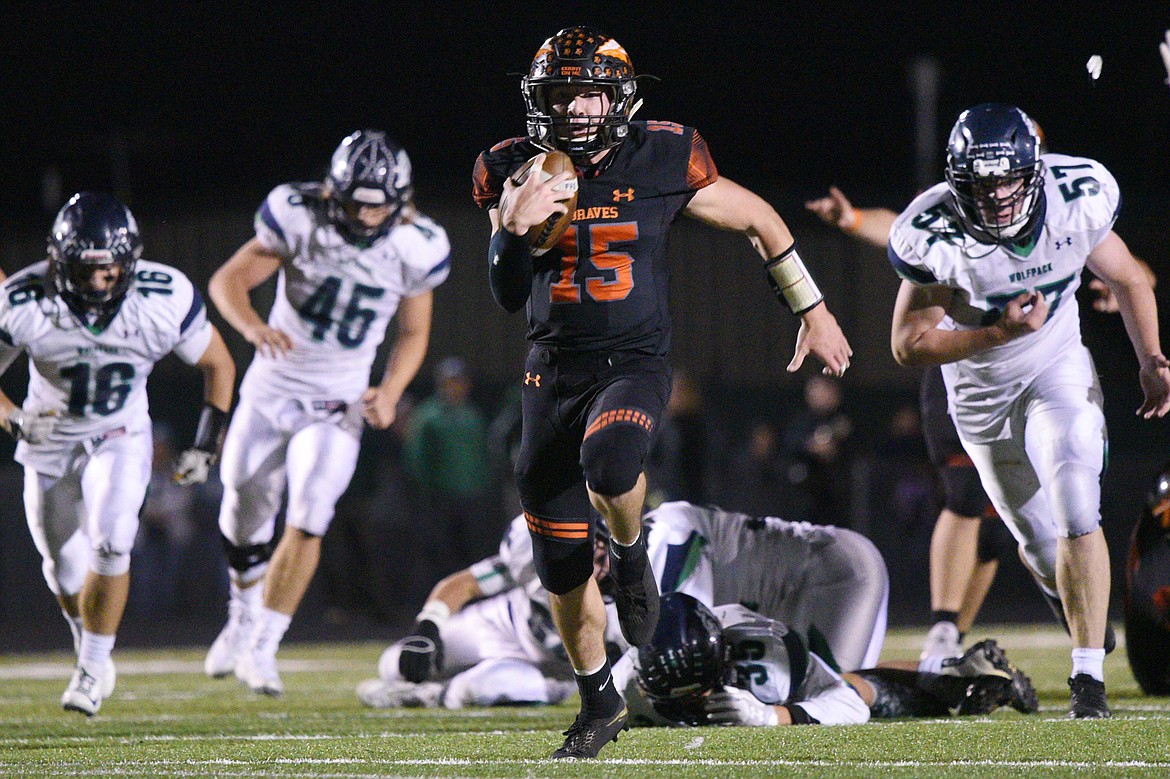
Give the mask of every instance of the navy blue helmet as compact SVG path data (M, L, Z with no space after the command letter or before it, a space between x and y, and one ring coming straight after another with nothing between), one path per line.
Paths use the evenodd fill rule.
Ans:
M413 196L411 166L407 153L383 132L369 129L354 132L345 138L334 152L325 182L325 191L329 218L348 242L369 242L384 235L398 222ZM362 207L389 207L390 213L384 221L374 226L366 224L358 217Z
M136 221L128 208L112 195L102 192L82 192L74 195L57 214L48 239L49 273L54 289L72 310L88 322L92 316L95 321L108 317L117 310L133 282L134 269L143 249ZM106 289L96 290L93 285L93 272L103 267L116 267L120 269L117 280Z
M632 105L636 87L635 74L628 54L616 40L592 28L579 26L563 29L545 41L537 52L521 85L527 111L527 130L530 140L541 149L564 151L576 161L584 163L599 152L621 143L628 134L628 121L637 105ZM570 134L568 117L553 115L550 90L559 86L592 86L607 93L611 107L606 114L578 118L578 124L586 121L588 131L578 135Z
M706 720L702 701L707 693L720 688L724 673L725 655L721 624L709 608L691 596L677 591L662 595L658 625L651 643L638 648L639 669L637 681L641 689L659 714L674 721L687 724L703 724Z
M959 117L950 134L947 151L946 176L956 213L967 232L980 242L1006 245L1026 239L1042 219L1044 212L1043 180L1044 176L1043 139L1035 122L1017 107L1003 104L985 103L966 110Z

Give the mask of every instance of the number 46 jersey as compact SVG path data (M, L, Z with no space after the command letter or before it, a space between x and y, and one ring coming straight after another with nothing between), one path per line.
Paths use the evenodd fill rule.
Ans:
M1114 177L1101 164L1090 159L1049 153L1042 157L1045 164L1042 226L1021 245L1003 246L979 243L965 233L951 210L947 184L936 185L915 199L890 229L889 258L899 276L917 285L940 285L956 290L940 328L964 330L990 325L998 319L1008 302L1023 292L1035 290L1045 295L1050 314L1040 330L942 367L952 406L962 430L999 430L992 420L1035 379L1057 362L1081 361L1086 382L1091 383L1092 363L1081 341L1079 317L1075 296L1088 255L1109 233L1116 218L1121 196Z
M402 299L416 296L437 287L448 276L450 248L445 230L417 212L368 245L348 244L324 215L324 207L313 185L285 184L274 188L255 216L256 237L263 247L284 259L278 274L276 295L267 324L290 335L294 348L282 357L270 358L257 351L241 386L241 395L276 395L355 402L369 385L371 365L388 325Z
M46 473L53 473L57 456L68 443L124 433L149 425L146 383L154 364L172 351L190 365L198 361L208 346L212 332L201 297L184 274L173 267L143 260L137 262L132 284L113 319L103 330L95 331L84 325L55 293L48 280L48 260L37 262L8 279L0 290L0 371L8 367L21 351L27 352L30 363L30 379L24 409L31 411L55 410L62 418L48 442L37 447L20 442L16 459Z

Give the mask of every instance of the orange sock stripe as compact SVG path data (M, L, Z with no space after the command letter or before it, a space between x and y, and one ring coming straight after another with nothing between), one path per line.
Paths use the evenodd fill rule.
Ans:
M652 430L654 422L648 415L635 409L617 409L604 412L588 427L583 437L586 438L611 424L622 422L636 424L642 427L648 431Z
M524 513L530 531L543 536L571 540L587 540L589 532L589 522L554 522L536 517L528 512Z

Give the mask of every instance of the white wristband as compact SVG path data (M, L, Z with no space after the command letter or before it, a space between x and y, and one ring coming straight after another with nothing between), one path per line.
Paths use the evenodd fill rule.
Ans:
M794 244L786 252L766 262L765 266L771 286L778 297L782 297L792 313L802 314L821 302L823 296L801 259Z
M430 620L441 630L443 628L450 617L450 608L446 603L440 600L429 600L425 604L416 617L416 621Z

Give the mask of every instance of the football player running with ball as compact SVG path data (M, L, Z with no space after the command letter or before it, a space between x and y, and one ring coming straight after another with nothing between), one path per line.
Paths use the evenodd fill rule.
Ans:
M1080 337L1079 313L1073 297L1085 266L1112 289L1138 359L1144 400L1137 412L1148 419L1170 411L1170 365L1160 350L1155 300L1149 280L1122 240L1112 230L1120 198L1115 178L1095 160L1042 153L1035 123L1017 107L984 103L962 113L949 135L946 180L917 197L896 221L890 233L889 259L903 280L894 309L891 348L902 365L941 365L956 429L988 495L1020 543L1021 555L1047 595L1060 601L1073 638L1070 717L1109 717L1103 674L1110 579L1108 550L1100 523L1100 485L1106 440L1101 392L1091 357Z
M629 55L615 40L588 27L561 30L539 48L521 85L527 109L527 136L504 141L478 156L474 173L474 198L489 214L493 233L489 249L489 279L494 299L510 313L526 306L532 347L524 367L522 444L516 467L517 486L533 540L535 567L551 598L553 616L576 674L583 707L553 758L594 758L628 724L625 703L611 682L602 639L606 613L593 573L591 502L612 532L611 566L617 585L615 597L622 633L635 646L649 642L657 620L658 596L640 528L646 482L642 470L652 431L667 400L670 389L667 233L679 213L747 235L762 257L777 293L802 321L790 370L796 371L810 352L826 364L825 372L840 376L848 367L851 349L801 259L789 228L766 201L719 175L701 136L692 128L664 121L634 122L636 82ZM546 178L530 175L518 186L510 178L524 163L554 149L572 157L579 183L573 219L555 247L535 257L525 236L555 213L566 213L568 171Z
M18 440L16 458L24 467L24 502L29 529L43 560L43 574L72 629L79 663L61 700L63 708L93 716L114 690L111 654L128 596L130 556L151 471L153 451L146 385L155 363L171 352L203 371L205 403L193 443L181 456L173 478L184 484L203 482L219 450L234 389L235 367L220 335L207 319L202 298L184 274L173 267L139 259L143 249L135 219L124 205L107 193L85 192L73 196L57 215L48 242L48 258L13 275L0 289L0 371L6 370L22 351L29 355L30 379L27 397L20 409L0 392L0 424Z
M231 574L229 619L206 656L205 671L214 678L233 674L255 692L274 696L284 692L275 657L280 643L317 567L322 538L356 466L363 423L382 430L394 421L398 400L424 360L432 322L432 291L448 276L450 247L444 229L413 209L411 169L407 153L381 131L364 130L348 135L336 149L325 182L284 184L275 188L256 212L255 235L213 275L209 291L222 314L257 350L240 388L241 401L227 435L221 472L225 491L219 519ZM380 383L370 386L370 369L391 318L397 314L398 332ZM266 323L253 308L248 292L277 273L277 296ZM286 528L276 545L275 520L287 491Z

